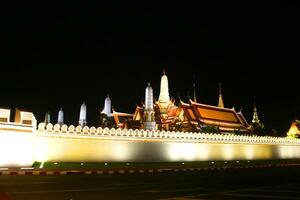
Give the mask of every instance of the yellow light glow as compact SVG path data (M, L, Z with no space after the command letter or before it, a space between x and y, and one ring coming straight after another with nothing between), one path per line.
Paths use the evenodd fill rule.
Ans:
M249 160L255 159L255 147L252 145L246 145L245 144L244 149L245 158Z
M222 149L223 155L226 161L227 160L232 160L234 157L234 151L235 151L233 146L229 144L225 144Z
M33 151L34 153L33 137L32 133L23 133L0 131L0 167L11 166L30 166L34 163L34 158Z
M113 158L114 159L118 161L128 161L130 158L131 157L130 152L130 145L128 143L124 142L120 143L118 143L115 145L114 146L111 150L112 150L112 154Z
M48 144L47 140L46 140L42 138L36 138L35 143L35 150L36 148L35 155L35 160L39 162L42 162L43 163L48 161L47 157L48 153Z
M201 134L201 137L194 137L194 134L178 132L158 132L159 137L152 137L151 134L140 134L144 131L136 130L122 130L122 134L116 135L117 131L113 129L97 130L97 134L88 134L68 132L53 132L52 128L48 131L43 127L39 127L39 131L30 132L33 127L8 123L6 124L0 124L0 167L25 166L31 166L35 160L42 163L40 167L43 167L44 162L104 162L143 162L194 161L236 160L269 159L277 159L300 158L300 149L299 140L294 139L267 137L256 137L228 136L212 134Z
M196 152L195 145L194 145L191 143L175 143L173 144L169 144L168 147L168 155L172 162L173 161L180 161L178 160L186 161L190 161L194 160L196 156Z

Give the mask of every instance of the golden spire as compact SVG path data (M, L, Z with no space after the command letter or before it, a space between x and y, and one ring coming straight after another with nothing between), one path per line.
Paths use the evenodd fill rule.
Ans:
M163 75L161 77L160 92L159 98L159 102L164 103L168 103L170 100L169 94L168 79L167 75L165 73L165 68L163 71Z
M254 103L253 116L252 123L254 123L259 124L260 122L259 118L258 117L257 109L256 104L256 99L254 96Z
M224 104L222 96L222 92L221 83L219 83L219 96L218 107L223 108L224 108Z
M196 93L195 79L195 76L193 76L193 101L196 102L197 102Z

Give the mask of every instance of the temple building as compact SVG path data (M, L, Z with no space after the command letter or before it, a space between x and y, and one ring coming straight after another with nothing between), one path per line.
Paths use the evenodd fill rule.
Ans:
M87 125L87 120L86 115L87 109L84 101L80 108L79 123L80 126L83 127Z
M11 113L10 109L0 108L0 122L9 122L10 121L10 117Z
M51 119L50 112L46 112L45 115L44 123L46 124L51 123Z
M159 112L162 118L165 118L167 115L168 110L169 106L172 106L172 102L170 100L168 84L168 78L166 74L165 73L165 69L161 78L160 88L160 92L158 101L156 103L159 109Z
M259 121L257 110L256 103L254 103L253 116L252 123L260 124L260 119Z
M14 118L13 122L10 120L11 116L11 109L9 108L0 108L0 125L3 124L7 124L14 123L26 126L31 126L35 127L37 122L33 114L33 113L23 110L16 108L14 114Z
M158 127L158 129L168 130L169 128L169 124L174 120L171 120L175 117L176 111L178 108L174 103L176 102L170 98L169 93L169 87L168 78L164 68L163 73L161 77L160 88L160 92L158 101L156 101L154 106L156 123L157 123Z
M111 117L112 113L111 112L112 109L111 104L111 100L108 94L107 97L106 96L104 104L104 108L102 112L102 113L108 115L106 116Z
M298 120L294 120L291 125L288 132L287 131L287 135L288 137L299 138L300 134L300 121Z
M153 90L150 84L149 82L145 92L145 103L143 123L143 128L149 130L154 130L156 129L155 116L154 108L153 103Z
M185 103L181 101L180 106L179 106L183 113L181 115L177 123L181 123L185 127L194 126L190 128L195 131L198 129L202 129L207 126L216 127L221 131L219 132L225 133L237 131L242 132L249 132L249 125L246 120L241 111L236 112L234 108L226 108L218 106L207 105L205 104L197 103L189 99L189 103Z
M209 105L197 102L195 87L195 81L193 84L194 91L193 100L189 99L189 102L186 103L182 101L175 105L175 100L171 99L169 93L169 84L165 69L161 77L159 99L153 104L153 90L150 85L146 88L145 101L145 105L136 106L134 114L120 113L114 112L113 115L118 128L137 129L141 128L154 130L154 125L155 123L158 130L164 130L189 131L200 132L212 127L222 133L230 133L234 132L247 133L251 132L249 124L243 115L241 111L237 112L234 108L225 108L221 88L221 84L219 84L219 97L217 106ZM123 121L120 122L122 115L128 118ZM152 120L154 115L154 121Z
M61 107L58 113L58 119L57 123L61 126L64 124L64 113L62 108Z
M133 114L124 113L115 111L112 105L112 102L108 94L104 102L104 107L102 111L100 113L99 124L100 122L100 127L117 128L115 127L122 128L127 128L125 123L132 120ZM135 126L137 127L131 127L135 129L137 128L140 128L140 126Z
M256 100L254 96L253 116L250 126L251 131L253 131L253 133L258 134L259 134L263 135L264 134L259 132L264 132L264 124L259 120L257 107L256 104Z

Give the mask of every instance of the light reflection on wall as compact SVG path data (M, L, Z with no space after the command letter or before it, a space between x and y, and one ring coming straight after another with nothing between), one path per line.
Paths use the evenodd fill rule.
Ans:
M199 143L195 146L197 146L197 159L201 161L206 160L210 159L209 158L210 152L211 150L210 145L203 143Z
M244 151L245 157L248 161L249 160L255 159L255 150L253 145L245 145L244 147Z
M48 151L49 149L47 140L45 140L42 138L36 138L35 141L35 149L39 149L36 151L35 152L35 160L39 162L47 162L48 160L48 156L49 152Z
M198 151L197 150L195 147L196 146L195 144L187 143L170 143L172 144L168 144L168 156L171 161L192 161L196 159L196 155Z
M122 162L130 160L131 155L132 157L130 150L131 149L129 144L126 142L121 142L119 143L115 143L112 149L108 148L106 153L109 154L109 151L112 151L112 159Z
M5 131L0 131L0 167L5 166L30 166L32 165L34 161L34 157L33 153L34 149L33 137L31 133L26 133L22 132L20 133Z
M149 139L124 136L126 137L102 136L94 136L83 134L64 134L53 133L47 134L38 134L29 132L7 131L0 130L0 167L13 166L30 166L34 161L45 162L49 161L54 162L158 162L181 161L198 161L221 160L242 160L265 159L281 159L300 158L300 145L286 144L273 144L264 143L254 144L233 142L231 143L226 143L218 141L208 141L196 140L192 142L162 138L153 138Z
M224 160L232 160L234 157L234 152L235 150L233 146L229 144L227 145L226 143L225 145L221 145L223 146L222 151L222 155L223 153Z
M290 145L292 146L278 146L277 149L278 153L281 158L300 158L300 150L298 146L294 146ZM296 151L295 148L296 148L298 147L298 148Z

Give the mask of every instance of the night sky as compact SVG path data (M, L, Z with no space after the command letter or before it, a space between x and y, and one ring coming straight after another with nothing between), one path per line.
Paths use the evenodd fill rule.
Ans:
M164 67L169 79L170 95L176 99L180 96L182 100L187 101L189 95L192 96L192 82L195 75L198 101L212 105L217 105L218 97L218 83L222 82L225 107L241 108L249 123L252 119L253 99L255 95L260 119L267 127L276 129L280 132L285 133L293 119L300 117L299 74L297 69L300 65L299 56L300 35L299 22L299 4L272 2L258 3L217 3L192 5L183 3L179 4L119 5L115 7L101 4L95 5L68 4L28 5L8 5L2 9L0 49L1 79L0 77L1 90L0 107L17 107L27 110L33 111L39 122L43 121L46 110L51 112L53 122L57 122L57 112L62 105L65 112L65 120L67 124L77 124L81 102L86 101L88 112L88 124L97 126L99 111L103 109L104 98L108 93L111 97L113 106L116 111L133 113L136 105L143 101L145 88L148 81L152 84L155 97L158 98L160 79Z

